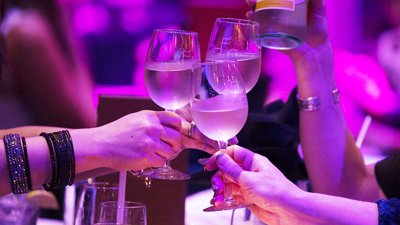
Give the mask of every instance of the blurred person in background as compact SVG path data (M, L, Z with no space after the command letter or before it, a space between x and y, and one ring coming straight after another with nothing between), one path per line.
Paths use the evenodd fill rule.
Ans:
M4 0L5 13L1 28L3 60L2 65L2 79L0 83L1 115L0 128L6 128L29 125L37 125L67 127L72 128L91 127L95 126L96 116L92 101L93 80L84 54L78 40L73 34L71 25L63 10L55 0L36 1L24 0Z

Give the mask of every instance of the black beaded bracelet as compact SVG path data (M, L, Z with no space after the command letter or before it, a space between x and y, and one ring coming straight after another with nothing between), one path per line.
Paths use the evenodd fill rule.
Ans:
M53 173L51 182L43 185L47 191L63 187L67 185L72 185L74 181L75 175L75 161L74 150L72 140L70 135L68 131L64 130L65 131L56 132L48 134L44 133L41 133L41 136L45 137L49 148L52 160L52 171Z
M75 160L74 149L72 139L70 134L68 130L63 130L62 133L66 141L68 149L68 152L70 160L70 168L71 170L68 185L72 185L74 183L75 175Z
M30 170L28 156L27 150L25 137L22 137L22 141L24 153L24 157L26 168L26 172L28 184L28 187L29 191L32 191L32 182L30 172Z
M379 225L394 224L400 224L400 200L395 198L387 200L380 199L374 202L378 204L379 218Z
M8 134L3 137L3 139L5 146L7 160L9 168L11 182L12 190L13 194L22 194L27 193L30 189L28 184L30 180L30 176L28 179L26 168L26 162L24 159L23 149L22 149L20 136L17 134Z

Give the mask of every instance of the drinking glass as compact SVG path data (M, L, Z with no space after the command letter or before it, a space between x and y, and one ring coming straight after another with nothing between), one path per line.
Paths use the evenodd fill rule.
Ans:
M121 210L123 213L122 220L122 224L137 225L147 225L146 207L144 204L137 202L125 201L124 205L123 207L119 206L117 201L110 201L108 202L104 202L100 204L100 211L98 219L98 224L118 224L117 218L118 210Z
M257 218L249 209L245 208L246 209L234 209L232 212L231 222L230 225L265 225L265 223L264 223Z
M98 213L99 213L100 203L108 201L118 201L118 184L112 184L105 182L95 182L93 183L85 183L82 188L78 196L76 209L75 220L75 225L91 225L97 223Z
M182 30L158 29L153 32L146 59L144 78L146 89L151 99L158 105L168 111L173 111L184 106L189 103L190 87L189 89L192 70L192 65L200 62L201 58L197 32L186 31ZM153 173L143 174L143 176L160 179L177 180L183 180L190 179L190 175L174 170L170 166L170 160L167 159L165 165L159 168L153 168Z
M240 19L226 18L217 18L209 41L206 56L206 61L233 60L237 61L237 65L243 80L246 92L247 93L254 87L257 82L260 75L261 67L261 45L259 29L259 23L254 21Z
M193 119L198 129L206 136L211 139L218 141L220 153L227 153L227 141L236 135L242 128L246 121L248 113L248 104L243 82L238 66L236 61L218 61L212 62L201 63L193 65L193 72L191 84L190 106ZM218 207L214 206L204 209L204 211L215 211L228 210L236 208L248 207L249 204L234 200L231 194L231 185L228 179L224 178L224 203Z
M254 21L230 18L217 18L209 41L206 56L206 61L209 62L224 60L233 60L237 61L237 65L242 77L244 84L246 93L252 90L259 78L261 69L261 45L259 29L259 23ZM206 164L208 158L198 158L198 163L202 165Z
M146 59L144 78L146 89L151 99L158 105L168 111L173 111L184 106L189 103L189 89L192 65L201 61L198 37L196 32L180 30L158 29L153 32ZM183 180L190 179L190 175L174 170L170 166L170 160L167 159L165 165L159 168L153 168L152 173L143 174L143 176L152 178L174 180Z

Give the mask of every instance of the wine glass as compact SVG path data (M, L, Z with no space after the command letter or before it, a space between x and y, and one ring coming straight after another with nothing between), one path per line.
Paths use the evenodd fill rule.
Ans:
M97 219L99 211L100 203L107 201L118 201L118 184L112 184L105 182L95 182L93 183L85 183L82 188L78 196L75 217L75 225L91 225L97 223Z
M156 29L153 33L147 55L144 76L144 80L146 88L151 99L158 105L168 111L173 111L184 106L189 103L190 87L190 82L192 70L192 65L200 62L200 50L197 32L179 30L161 29ZM153 168L152 172L147 174L143 174L143 176L152 178L174 180L183 180L190 179L190 175L174 170L170 166L170 160L167 159L165 165L159 168Z
M110 201L108 202L104 202L100 204L100 211L98 219L98 224L121 224L117 219L118 212L120 209L123 213L121 219L122 224L137 225L147 225L146 205L138 202L125 201L123 206L118 206L118 201Z
M264 223L257 218L249 209L245 208L246 209L234 209L232 212L231 222L230 225L265 225L265 223Z
M205 59L206 61L233 60L237 61L237 64L243 80L246 92L247 93L254 87L257 82L260 75L261 67L261 45L259 29L259 23L254 21L240 19L226 18L217 18L210 38Z
M217 141L220 149L220 153L227 153L227 141L236 135L242 128L246 121L248 113L248 104L245 90L241 75L236 61L219 61L202 63L193 65L193 73L191 83L191 95L190 104L192 116L195 122L197 127L203 134L209 138ZM237 201L231 196L231 185L228 179L224 177L224 203L218 206L212 206L203 210L207 212L212 211L230 210L231 209L251 206L249 204Z
M217 18L209 41L206 56L206 62L210 62L224 60L233 60L237 61L238 68L242 76L246 92L247 93L254 87L257 82L260 75L261 67L261 45L259 29L259 23L253 21L240 19L226 18ZM209 158L198 158L198 163L205 165Z

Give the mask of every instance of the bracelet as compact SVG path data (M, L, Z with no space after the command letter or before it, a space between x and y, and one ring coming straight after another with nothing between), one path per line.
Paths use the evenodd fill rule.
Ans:
M395 198L386 201L382 199L376 201L374 202L378 204L379 220L379 225L390 224L399 224L400 222L400 200Z
M12 190L13 194L23 194L29 192L29 183L26 168L26 164L24 158L23 150L21 146L21 142L19 134L8 134L3 137L6 153L7 160L9 168L11 182ZM30 176L29 179L30 181Z
M51 158L52 164L52 177L51 182L44 184L43 185L43 186L46 191L50 191L54 189L55 189L56 185L57 177L57 162L56 157L53 146L52 142L48 134L44 132L43 132L39 135L43 137L44 137L47 143L49 150Z
M70 134L66 129L62 131L48 134L44 133L39 134L45 138L49 147L50 153L52 160L52 181L42 186L48 191L55 189L64 187L67 185L72 185L74 181L75 175L75 161L74 150L72 140Z
M72 139L68 130L63 130L62 133L65 139L67 144L68 152L70 160L70 173L68 185L70 185L70 186L74 183L75 175L75 160L74 149Z
M337 89L333 90L332 94L333 94L334 105L335 104L336 104L340 102L340 96L339 91L340 90Z
M321 104L320 100L318 96L312 97L307 98L302 100L297 97L297 102L300 110L305 111L314 111L320 109L321 105Z
M32 182L30 172L30 170L28 158L27 150L25 137L22 137L22 141L24 153L24 159L26 166L26 172L28 184L28 187L29 191L32 191Z
M297 102L300 110L307 111L314 111L320 109L321 105L321 104L320 100L318 96L311 97L301 100L303 99L299 99L299 95L297 93ZM332 91L334 105L340 102L340 96L339 91L340 90L336 89Z

